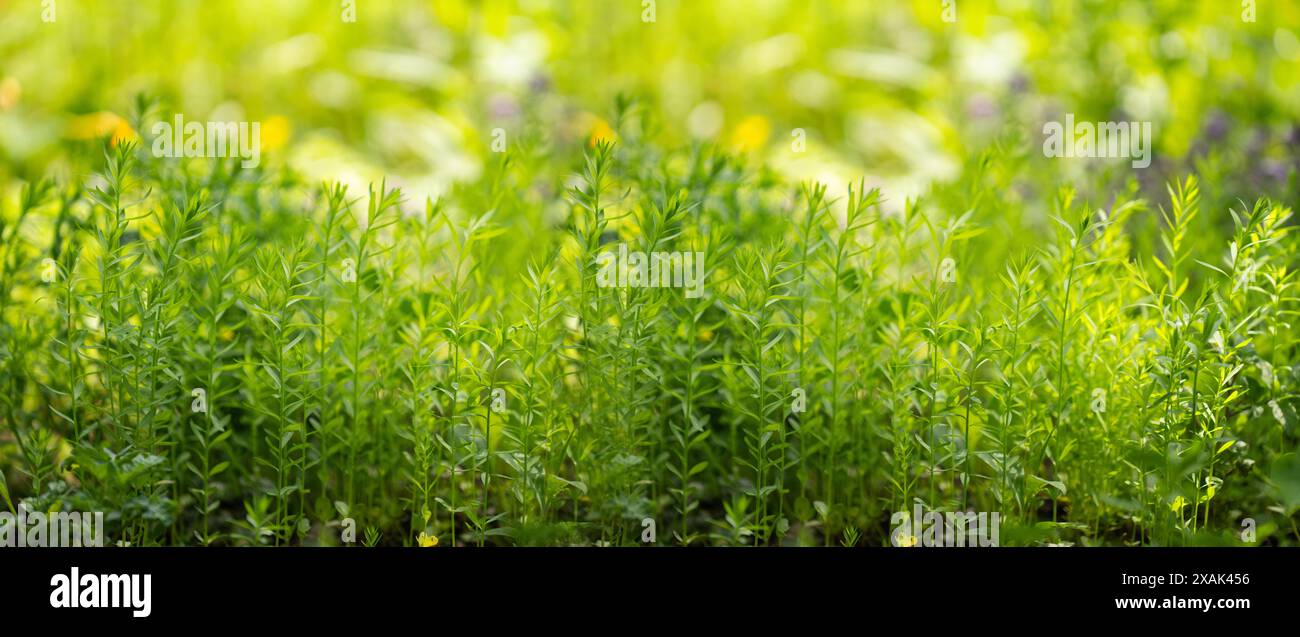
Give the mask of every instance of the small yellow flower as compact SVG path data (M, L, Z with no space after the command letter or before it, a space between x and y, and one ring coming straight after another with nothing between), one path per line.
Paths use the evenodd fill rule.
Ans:
M125 119L114 113L107 111L97 112L73 117L68 126L68 136L74 139L94 139L106 136L111 134L113 146L137 135Z
M588 141L589 146L594 147L598 143L603 141L608 142L614 142L616 137L615 133L608 123L603 119L598 117L594 119Z
M223 329L220 333L220 338L224 341L228 341L233 340L235 334L232 329L226 328L228 329Z
M292 131L292 126L288 119L282 116L277 115L267 118L261 125L261 150L275 150L284 146Z
M763 147L770 135L770 124L765 117L758 115L752 115L741 121L733 130L731 136L731 144L738 150L742 152L757 150Z
M21 97L21 84L15 77L6 77L0 83L0 110L8 110L17 104Z
M419 547L436 547L438 543L438 539L436 536L421 532L417 539Z
M708 329L701 329L698 334L699 340L707 342L712 340L714 335L713 331Z
M898 544L899 547L914 547L917 543L917 537L910 535L904 535L899 537Z
M1175 498L1170 505L1171 510L1175 512L1180 512L1185 507L1188 502L1184 497L1180 495Z

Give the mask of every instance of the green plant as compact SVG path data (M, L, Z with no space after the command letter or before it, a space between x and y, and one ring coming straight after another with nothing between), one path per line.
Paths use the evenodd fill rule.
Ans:
M1000 511L1013 543L1233 543L1240 517L1267 518L1265 543L1296 543L1294 515L1296 246L1289 209L1266 198L1233 208L1223 237L1197 229L1224 201L1191 177L1154 196L1128 184L1097 206L1070 187L1059 191L1052 220L1020 230L1030 241L1008 248L992 196L1005 158L990 152L960 178L898 203L859 180L837 198L827 185L792 185L717 148L656 146L643 108L627 101L616 118L621 140L555 149L568 164L540 160L542 141L522 143L469 181L415 207L382 182L360 204L343 185L306 186L286 171L246 173L221 160L166 163L133 143L109 143L91 185L26 184L0 214L1 430L5 506L69 504L113 512L111 538L134 545L336 545L345 518L369 545L638 544L652 522L678 545L879 545L893 543L885 523L896 512ZM602 264L624 249L682 267L680 281L651 286L602 274ZM685 255L690 253L702 294L686 288Z

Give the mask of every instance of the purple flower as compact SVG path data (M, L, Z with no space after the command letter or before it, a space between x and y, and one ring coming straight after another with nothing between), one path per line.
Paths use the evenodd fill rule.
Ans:
M545 73L537 72L529 79L528 88L534 93L543 93L548 91L551 85L549 77Z
M490 114L493 118L500 119L513 118L519 114L519 108L514 98L507 94L497 93L488 98L488 109Z
M1009 88L1012 93L1017 95L1022 94L1028 91L1030 87L1030 81L1027 75L1017 71L1012 77L1009 83Z
M1220 111L1214 111L1207 119L1205 125L1203 134L1206 140L1213 142L1221 141L1226 135L1228 131L1229 122L1226 116Z
M983 119L995 117L998 112L997 105L987 96L983 94L976 94L969 97L966 103L966 109L969 116L976 119Z

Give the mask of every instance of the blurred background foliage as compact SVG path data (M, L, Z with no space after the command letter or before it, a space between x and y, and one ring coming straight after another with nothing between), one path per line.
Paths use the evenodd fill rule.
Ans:
M160 117L182 112L189 120L260 121L265 162L288 165L309 180L339 179L357 188L386 176L416 202L483 173L496 127L514 138L571 146L616 133L611 122L616 95L636 97L649 133L668 146L709 141L759 160L791 180L819 179L834 192L862 176L885 192L886 205L897 209L937 181L955 181L990 148L1009 160L1000 163L1006 194L1044 225L1051 193L1040 184L1071 182L1096 199L1133 173L1123 162L1058 162L1040 154L1042 123L1073 112L1080 121L1151 120L1155 134L1153 167L1140 173L1141 186L1162 194L1164 183L1187 171L1201 172L1210 204L1266 196L1294 201L1300 152L1300 3L1260 0L1249 23L1238 1L956 0L954 22L945 22L943 0L836 2L637 0L354 0L0 0L0 177L7 182L53 174L69 181L84 177L100 153L90 146L100 134L132 135L131 105L139 92L161 99ZM806 153L791 150L796 129L807 134ZM1227 214L1213 217L1227 229Z

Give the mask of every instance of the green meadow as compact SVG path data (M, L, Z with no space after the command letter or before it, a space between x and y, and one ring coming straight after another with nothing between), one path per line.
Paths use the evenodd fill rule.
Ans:
M1300 544L1300 344L1295 205L1300 193L1300 5L1276 1L948 0L890 2L433 0L380 2L0 0L0 511L104 513L108 543L135 546L769 546L878 547L931 545L953 530L928 521L981 514L998 546L1294 546Z

